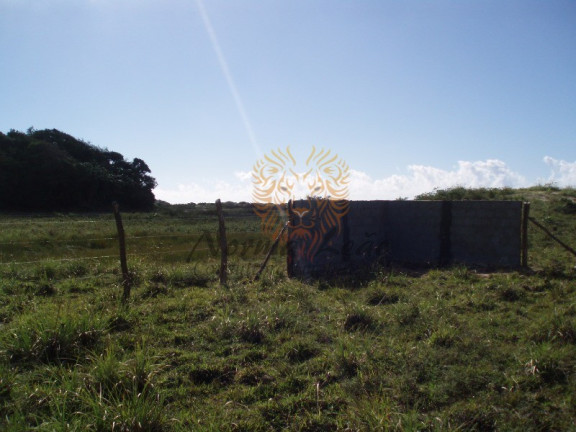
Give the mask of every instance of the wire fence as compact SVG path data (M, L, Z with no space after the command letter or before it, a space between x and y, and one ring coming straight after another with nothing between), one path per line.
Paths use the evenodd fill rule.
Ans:
M112 214L72 218L60 216L29 218L0 219L0 280L13 274L39 274L50 267L57 268L61 264L62 269L56 272L57 278L91 278L106 274L118 277L119 239ZM181 265L185 268L217 268L221 250L218 235L218 217L213 211L200 214L183 215L123 214L126 231L126 253L130 266L145 265L152 271L166 265ZM255 213L228 214L224 210L229 254L231 258L230 272L250 272L254 274L272 246L273 240L263 234L260 219ZM527 227L530 237L547 237L538 227L531 225ZM539 250L539 255L531 254L531 264L542 261L545 265L550 259ZM273 255L285 258L286 248L281 245ZM549 245L556 247L550 238ZM243 265L245 270L238 270Z
M118 248L119 236L115 230L114 219L110 214L86 219L74 219L32 218L4 221L0 221L0 269L11 269L28 266L43 266L61 263L90 262L104 263L108 260L118 260L120 256ZM214 263L220 254L218 238L218 217L214 214L195 215L191 217L144 214L140 215L128 214L124 218L126 229L126 258L131 259L147 259L159 264L161 261L173 263ZM254 213L226 215L226 229L231 256L244 260L252 260L253 267L264 258L271 245L271 240L262 234L258 217ZM233 269L239 263L232 263Z

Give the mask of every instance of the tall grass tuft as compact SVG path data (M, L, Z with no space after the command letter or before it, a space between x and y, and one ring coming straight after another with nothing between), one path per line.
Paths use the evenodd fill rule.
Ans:
M44 308L35 312L24 315L11 324L1 337L6 354L11 362L72 363L82 358L88 351L93 350L97 347L105 330L105 322L87 310L61 313L56 308Z
M350 332L355 331L368 331L377 329L379 325L378 321L376 320L368 310L362 307L357 306L350 310L346 317L344 321L343 326L345 330Z
M162 365L153 363L157 359L148 350L138 347L128 359L122 360L119 353L112 348L107 349L104 354L97 356L91 356L92 367L89 374L86 378L85 386L79 396L83 405L75 414L81 414L85 416L84 422L87 430L134 431L162 431L170 429L164 413L164 398L156 389L154 382L155 375L162 369Z

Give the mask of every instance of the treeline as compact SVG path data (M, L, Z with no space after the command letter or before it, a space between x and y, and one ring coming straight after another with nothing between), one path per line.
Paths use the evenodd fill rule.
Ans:
M118 201L124 210L149 210L154 207L155 199L153 192L156 183L147 164L142 160L137 158L130 162L124 159L122 154L97 147L91 144L54 129L36 130L31 128L25 133L13 130L6 134L0 133L0 210L17 211L90 211L109 210L113 201Z

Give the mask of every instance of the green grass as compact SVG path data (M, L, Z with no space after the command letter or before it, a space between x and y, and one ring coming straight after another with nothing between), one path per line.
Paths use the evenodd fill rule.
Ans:
M574 259L534 227L530 228L530 270L485 274L461 267L420 271L379 268L361 281L303 282L286 278L282 252L275 256L259 282L250 282L263 258L263 252L233 257L229 284L221 287L217 281L218 256L197 254L186 262L192 243L179 237L162 238L162 243L130 241L130 236L160 235L163 231L200 236L208 226L216 233L214 216L187 212L178 207L151 215L126 215L129 251L129 266L136 279L129 304L121 304L122 287L116 258L1 265L0 276L0 430L186 431L263 430L383 430L576 430L576 293ZM54 256L84 257L107 250L94 248L85 239L113 235L112 215L60 215L29 219L4 215L0 243L43 239L56 224ZM497 192L476 191L474 196L488 198L501 193L512 199L530 199L533 215L571 245L576 245L576 223L566 201L575 202L574 190L538 188ZM245 217L229 220L229 230L240 240L258 238L258 220ZM23 257L36 254L42 261L52 255L35 244L26 249L0 247L4 256ZM59 220L97 220L111 232L84 230L84 224L57 224ZM34 223L28 238L24 229L11 232L7 226ZM69 242L87 247L68 250Z

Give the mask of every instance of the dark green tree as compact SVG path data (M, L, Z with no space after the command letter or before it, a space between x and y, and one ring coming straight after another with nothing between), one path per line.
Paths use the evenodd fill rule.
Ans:
M131 162L125 160L122 154L103 149L54 129L38 130L31 128L25 133L12 130L6 134L0 133L0 210L32 211L109 210L112 200L121 203L122 208L132 210L151 210L155 202L153 191L156 183L147 164L142 159L135 159Z

